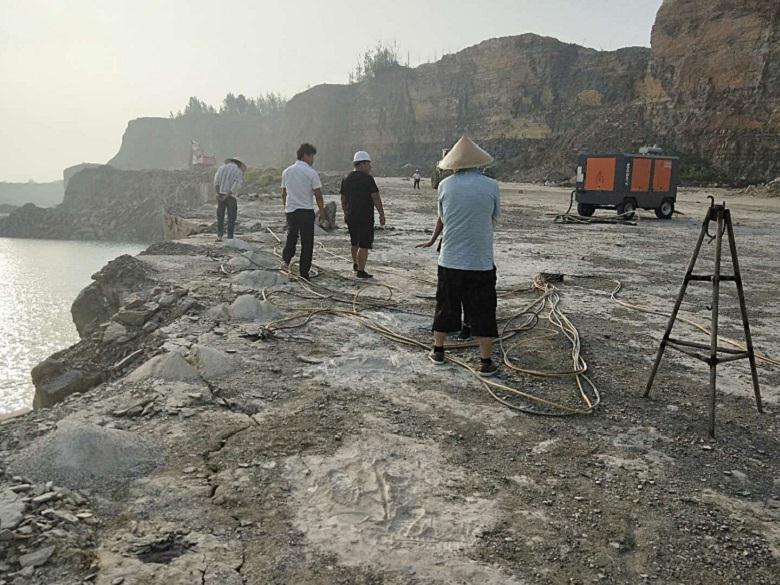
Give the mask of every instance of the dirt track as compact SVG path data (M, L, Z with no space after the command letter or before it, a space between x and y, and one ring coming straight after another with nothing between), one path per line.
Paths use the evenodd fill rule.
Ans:
M526 288L537 272L564 273L563 310L580 330L583 354L603 401L593 416L555 419L517 414L494 401L472 377L457 367L433 368L422 350L397 345L343 317L323 317L271 339L248 340L246 324L216 323L203 312L164 328L171 344L199 343L236 353L242 365L210 385L113 382L48 412L37 412L4 424L3 460L62 417L77 417L138 433L159 443L166 465L116 492L88 494L101 523L78 545L79 555L56 556L53 568L83 578L94 560L99 585L124 577L124 583L229 583L361 584L540 583L777 584L780 571L779 369L759 364L766 414L756 413L746 362L725 365L719 375L717 441L706 438L707 366L668 351L650 401L641 396L665 318L627 310L608 300L613 278L626 285L622 299L669 310L704 215L704 191L684 192L677 208L686 215L664 222L644 212L638 225L559 226L545 213L565 211L569 193L560 189L504 184L503 217L495 239L500 289ZM379 231L369 267L405 307L429 315L436 254L413 246L426 239L435 219L435 193L427 187L415 193L407 180L381 179L390 230ZM730 198L756 347L775 357L780 356L778 297L780 248L775 236L780 200ZM187 287L206 309L231 298L219 266L237 252L210 244L211 256L156 255L141 257L159 270L160 281ZM513 359L531 368L569 368L566 344L558 337L536 340L513 351ZM534 394L575 404L573 381L512 377L505 370L501 376ZM172 561L155 563L133 552L139 543L178 532L190 540ZM314 281L353 294L349 263L319 250L314 261L327 270ZM423 340L428 338L429 317L377 310L375 319ZM281 231L277 197L261 196L259 201L241 205L240 218L247 223L255 218ZM699 284L683 306L687 316L706 323L709 287ZM740 338L736 296L723 285L724 335ZM140 417L116 418L109 412L151 395L155 406ZM530 290L501 300L499 314L507 318L534 297ZM317 237L330 253L347 255L346 233ZM264 230L244 235L238 234L268 252L274 241ZM45 566L30 583L55 582ZM214 241L199 235L194 243Z

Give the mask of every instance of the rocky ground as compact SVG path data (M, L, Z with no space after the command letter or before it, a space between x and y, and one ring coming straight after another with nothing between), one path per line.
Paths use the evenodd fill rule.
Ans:
M665 319L618 305L608 298L617 278L626 286L620 298L660 310L670 309L705 211L705 192L683 192L674 221L661 221L644 211L637 225L557 225L548 214L565 210L569 194L560 189L504 184L504 215L496 237L501 317L509 319L536 297L528 285L539 272L566 274L560 288L562 308L581 333L582 351L603 401L591 416L553 418L520 414L496 402L470 373L454 365L432 367L423 349L398 344L364 326L373 323L424 341L428 340L436 254L413 245L426 239L436 216L433 190L412 191L409 181L384 178L381 182L389 229L379 232L370 264L382 286L365 290L351 276L345 230L316 236L314 294L280 273L274 251L283 228L277 195L241 203L241 241L230 247L203 235L154 245L138 258L123 257L104 271L75 314L84 339L38 372L41 383L64 387L97 362L104 382L89 392L0 423L0 584L390 584L586 584L776 584L780 579L779 367L758 363L766 413L757 414L746 362L723 365L718 378L717 439L707 437L707 366L679 354L666 355L650 400L641 397ZM780 251L776 236L780 201L719 193L733 210L755 342L760 352L780 356L777 303ZM550 371L571 369L568 344L543 320L508 349L515 364ZM514 375L503 368L500 379L532 395L578 406L575 381ZM708 287L696 284L682 307L687 318L707 322ZM723 334L740 338L733 290L723 285ZM336 299L354 299L375 305L358 317ZM342 308L285 324L279 320L320 307ZM678 335L705 341L696 331L681 326ZM700 272L706 272L712 247L705 246ZM473 364L473 348L456 354ZM204 208L191 219L208 219L212 209Z

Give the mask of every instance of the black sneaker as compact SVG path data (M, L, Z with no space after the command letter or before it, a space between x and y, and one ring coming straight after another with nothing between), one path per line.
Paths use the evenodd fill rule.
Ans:
M436 351L432 351L428 354L428 358L436 365L441 365L445 364L445 355L443 351L441 352Z
M370 279L374 276L368 273L364 270L358 270L356 273L357 278L366 279Z
M357 272L358 271L358 267L357 263L353 263L353 272Z
M464 325L461 330L458 334L456 338L461 341L466 341L472 339L470 327L468 325Z
M497 364L495 364L492 360L488 363L481 363L479 374L482 377L490 377L495 375L499 369Z
M300 278L303 280L308 281L310 281L310 275L308 274L300 274Z

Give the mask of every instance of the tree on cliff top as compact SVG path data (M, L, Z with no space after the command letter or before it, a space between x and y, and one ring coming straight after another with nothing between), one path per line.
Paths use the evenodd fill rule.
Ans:
M286 101L281 95L269 92L256 98L246 98L242 93L237 96L231 93L227 94L220 109L220 113L225 114L253 115L266 116L273 115L279 112L284 108Z
M399 55L399 49L395 41L390 45L386 45L380 41L373 49L369 49L365 51L358 61L353 71L349 73L349 83L351 84L360 82L367 79L373 79L383 72L394 68L400 66Z
M217 112L214 107L207 104L203 101L192 95L189 99L183 113L179 112L179 116L193 116L207 114L213 114Z
M196 97L190 97L185 109L174 114L171 111L170 118L194 117L207 115L230 114L258 116L271 116L281 112L288 101L279 94L269 93L253 98L248 98L243 94L236 95L228 93L218 110Z

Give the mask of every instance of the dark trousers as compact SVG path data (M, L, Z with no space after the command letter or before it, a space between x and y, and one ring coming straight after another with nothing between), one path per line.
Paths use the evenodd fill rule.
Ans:
M475 271L452 269L439 266L435 313L433 327L433 331L454 332L460 330L462 325L461 316L463 314L472 334L478 337L498 337L496 318L497 299L495 287L496 283L496 267L489 271Z
M414 179L414 184L413 188L418 189L420 189L420 179Z
M301 252L299 262L299 269L301 276L308 277L312 262L312 258L314 237L314 224L315 214L313 210L303 209L298 209L294 211L286 214L288 226L288 230L286 242L283 252L282 257L285 264L290 263L295 253L299 235L301 240Z
M227 237L231 240L234 236L234 230L237 217L237 201L235 197L231 196L227 196L222 199L218 197L217 208L217 227L218 237L222 238L224 231L224 225L225 213L227 210Z

